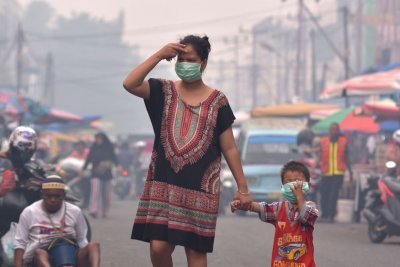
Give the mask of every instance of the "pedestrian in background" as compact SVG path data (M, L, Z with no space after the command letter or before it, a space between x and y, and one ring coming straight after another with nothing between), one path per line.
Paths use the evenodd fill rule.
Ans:
M82 140L80 140L74 144L74 148L72 152L69 155L69 157L78 158L76 159L86 160L88 156L89 152L89 150L86 145L86 143Z
M271 267L278 266L300 266L315 267L313 237L314 224L318 217L318 211L314 202L304 200L309 189L310 175L308 168L300 162L294 161L290 161L284 165L281 171L282 193L284 201L270 203L260 202L252 202L249 211L257 213L262 221L270 223L275 226L275 231L271 261ZM231 204L232 213L238 209L247 210L240 208L238 201L233 201Z
M212 252L213 248L218 210L221 160L221 151L224 155L238 184L238 191L235 196L243 207L249 206L251 201L231 127L235 118L225 95L221 92L206 85L202 79L208 61L208 57L211 47L207 36L202 37L190 35L181 39L179 43L171 43L166 45L130 72L124 82L125 90L137 96L143 98L155 133L154 144L146 182L140 200L132 232L132 238L150 242L150 255L153 266L168 267L173 265L172 254L176 245L184 246L189 266L207 266L207 253ZM144 80L150 71L162 60L171 60L176 57L175 72L181 80L175 81L156 79Z
M95 136L95 140L90 149L88 156L82 169L80 175L84 177L84 170L91 164L91 193L89 211L92 217L97 217L101 211L103 219L104 218L108 217L111 201L111 190L112 168L118 164L117 158L114 149L113 145L105 133L97 133Z
M345 172L347 168L351 179L352 179L352 172L349 157L348 144L348 140L345 136L341 134L339 125L336 123L331 123L329 130L329 135L321 138L320 141L320 165L322 176L320 188L321 196L321 221L333 222L336 215L337 203L339 192L342 186Z

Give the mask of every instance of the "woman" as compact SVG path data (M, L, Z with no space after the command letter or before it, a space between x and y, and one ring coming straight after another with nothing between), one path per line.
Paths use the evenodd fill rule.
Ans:
M150 242L150 255L153 266L173 266L172 255L175 245L184 246L189 266L207 266L207 253L212 252L217 218L219 196L221 155L223 153L237 182L238 190L235 196L245 208L252 203L242 169L239 154L234 139L231 126L235 118L227 100L223 93L208 86L202 81L202 75L207 65L208 56L211 47L207 37L188 35L178 43L169 43L131 71L124 82L124 88L129 92L143 99L155 133L155 137L151 160L146 182L139 204L132 232L132 239ZM175 82L159 79L144 80L147 74L163 59L170 60L177 56L175 70L181 80Z
M117 165L117 159L115 154L114 147L107 136L103 133L97 133L95 136L95 141L91 147L87 158L81 172L81 177L84 177L84 171L90 163L92 166L91 173L92 177L91 182L91 192L89 212L94 217L98 217L100 208L104 219L108 216L110 205L111 184L112 174L112 169L113 165Z

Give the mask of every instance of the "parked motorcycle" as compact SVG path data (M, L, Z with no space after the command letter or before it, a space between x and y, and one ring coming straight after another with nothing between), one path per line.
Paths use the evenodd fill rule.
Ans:
M395 171L397 167L393 161L385 163L389 174L381 176L370 176L368 179L368 185L366 190L365 205L363 212L364 217L368 220L368 235L371 242L376 243L381 243L387 236L400 235L400 182L398 179Z
M41 199L41 194L40 194L42 182L46 179L46 170L35 161L30 161L25 163L22 169L18 171L19 175L16 183L16 187L5 195L0 198L0 238L4 236L9 230L11 223L19 221L19 217L25 207ZM79 203L79 199L73 195L71 191L67 189L65 200L70 203L75 204ZM91 238L91 227L85 215L85 219L88 227L88 232L87 237L89 241ZM0 170L0 175L2 178L6 172L8 176L13 171L9 169L7 170ZM2 261L3 253L0 253L0 264ZM2 251L4 249L0 246ZM22 173L23 177L20 177ZM7 265L2 267L8 267Z
M132 180L131 173L127 170L121 169L123 170L118 171L118 172L117 176L113 179L113 190L116 195L122 200L129 196L131 190Z

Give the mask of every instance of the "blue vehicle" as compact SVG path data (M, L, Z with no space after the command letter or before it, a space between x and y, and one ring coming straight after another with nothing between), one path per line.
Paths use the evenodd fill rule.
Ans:
M259 129L242 129L237 141L243 165L244 174L247 180L249 192L251 193L254 201L268 201L266 202L280 201L281 195L281 185L280 170L285 163L291 160L296 160L298 155L292 152L298 147L296 145L298 130L275 130ZM234 184L232 175L229 170L224 170L221 176L223 192L228 190L227 185L233 187ZM232 197L236 189L229 188L229 192L234 192L230 194L223 194L224 197ZM244 214L240 212L237 214Z

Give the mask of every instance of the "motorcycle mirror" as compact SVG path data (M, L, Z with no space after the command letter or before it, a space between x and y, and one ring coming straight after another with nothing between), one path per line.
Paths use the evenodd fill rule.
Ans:
M386 162L385 166L387 167L385 168L391 169L395 168L397 166L396 162L392 161L387 161L389 162Z

